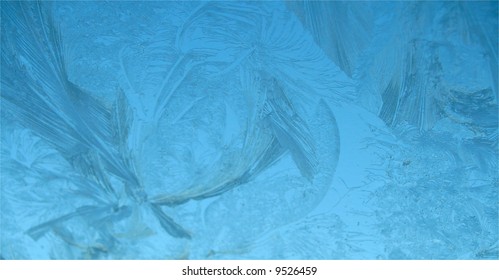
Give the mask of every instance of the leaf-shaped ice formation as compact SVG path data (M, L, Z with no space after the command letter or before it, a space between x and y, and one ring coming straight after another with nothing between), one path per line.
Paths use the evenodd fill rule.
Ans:
M322 100L316 104L314 114L305 120L309 123L310 137L317 142L317 150L322 152L316 155L317 164L316 169L321 171L316 173L312 183L301 176L295 176L279 173L263 173L253 181L247 183L244 187L223 194L206 209L205 217L206 225L203 232L210 237L200 249L206 248L206 251L199 253L201 258L225 258L244 257L250 255L247 250L259 238L268 231L287 224L304 216L315 207L324 196L333 177L339 156L339 136L336 121L329 107ZM284 157L275 167L287 167L292 159ZM221 217L228 222L218 227L215 221ZM271 258L279 258L273 251L265 256ZM280 183L285 177L291 177L284 186ZM268 207L272 207L272 214L268 214ZM301 207L296 207L298 203Z
M221 173L213 173L209 171L200 176L201 180L197 181L184 191L174 195L159 195L153 199L154 204L173 206L185 203L190 200L199 200L219 195L239 186L244 185L254 179L262 172L271 166L286 152L290 152L295 163L303 176L312 182L318 171L319 160L316 151L316 144L307 123L299 114L275 78L268 78L268 74L263 74L265 78L258 80L260 84L259 93L264 94L266 100L255 116L262 116L253 120L258 124L250 129L245 137L246 141L241 152L231 152L224 154L216 164L221 166L228 160L238 158L236 162L231 162L231 169L222 169ZM328 138L322 140L330 141L330 146L334 148L332 159L334 162L331 167L334 171L339 152L339 143L337 127ZM324 104L320 102L318 119L327 119L335 128L335 120ZM219 169L214 166L210 170ZM210 181L205 178L212 178Z
M17 26L17 36L4 36L5 43L10 48L2 48L2 59L6 72L9 77L3 76L2 82L3 92L2 96L6 116L12 118L35 131L56 147L71 163L74 158L95 151L107 170L134 185L138 184L137 178L126 164L126 159L119 154L112 144L111 116L106 106L69 81L67 77L63 46L58 32L48 16L44 13L40 4L31 5L24 3L11 3L2 10L7 23Z
M327 1L290 1L285 3L300 19L305 27L313 34L314 39L317 43L325 52L348 76L352 77L358 65L358 61L361 55L370 42L371 32L371 22L373 16L365 3L357 2Z
M406 122L415 126L422 130L430 130L442 118L441 103L448 103L444 94L454 89L449 85L460 86L466 84L480 84L484 87L494 88L494 82L484 77L497 71L495 66L486 70L490 63L497 64L497 49L490 48L490 40L485 39L481 28L474 28L474 18L480 14L461 3L455 3L448 5L439 2L394 4L393 8L399 10L398 15L416 13L416 16L402 18L394 16L376 24L375 35L370 48L366 52L362 63L366 66L360 71L359 84L362 92L377 92L381 98L381 105L378 109L379 115L387 124L393 127ZM479 63L480 74L472 73L468 64L470 55ZM479 57L475 54L481 51L489 53L488 57ZM467 37L472 37L474 42L470 45ZM447 28L453 25L457 28ZM476 5L484 7L489 5ZM470 83L463 81L470 80Z
M17 33L2 37L2 44L7 47L2 49L2 64L7 74L2 76L2 115L18 124L29 128L45 140L54 146L71 166L85 177L73 176L74 186L81 188L78 194L89 194L96 202L113 205L118 203L123 185L126 194L134 201L140 203L148 197L143 191L136 174L127 142L128 135L132 119L126 98L120 93L113 110L71 82L67 77L64 50L60 35L41 3L10 3L2 7L2 16L8 20L2 22L8 30L16 30ZM87 213L82 213L77 209L74 213L61 216L32 229L44 229L41 233L53 224L63 222L76 217L88 217ZM178 236L172 222L164 216L160 209L155 209L154 213L166 231ZM109 182L112 175L120 179L124 185ZM40 237L39 230L35 230L33 236ZM105 212L102 207L97 207L95 211ZM97 185L101 190L92 188Z
M313 35L316 42L333 60L337 65L357 82L361 101L370 110L377 113L390 126L394 127L405 122L412 124L423 130L430 130L441 118L440 103L446 102L441 94L451 91L455 86L466 87L470 84L479 84L484 88L493 89L497 102L497 36L488 30L497 30L496 23L492 23L494 17L487 17L497 10L497 3L488 2L480 4L459 3L445 4L441 2L423 3L419 2L365 3L319 2L288 2L287 7L298 16L304 25ZM475 60L481 66L474 67L470 66L470 60ZM478 88L466 89L472 92ZM477 18L486 18L483 22ZM476 55L482 52L485 56Z
M294 160L303 175L311 181L314 177L318 163L316 153L315 144L311 136L309 129L304 121L294 109L292 104L279 85L277 80L272 78L264 81L267 86L266 92L268 100L267 107L265 112L273 132L281 145L291 152Z

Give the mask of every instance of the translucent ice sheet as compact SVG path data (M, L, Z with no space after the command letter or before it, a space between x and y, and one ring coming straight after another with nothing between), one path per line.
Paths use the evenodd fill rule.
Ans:
M498 2L345 2L329 1L279 2L1 2L1 138L0 257L6 259L498 259L498 59Z

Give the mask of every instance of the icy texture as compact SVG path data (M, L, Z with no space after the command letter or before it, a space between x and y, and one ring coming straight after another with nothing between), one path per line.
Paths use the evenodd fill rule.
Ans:
M498 171L497 2L303 2L1 2L1 223L0 257L7 259L439 259L499 259L498 198L499 180Z

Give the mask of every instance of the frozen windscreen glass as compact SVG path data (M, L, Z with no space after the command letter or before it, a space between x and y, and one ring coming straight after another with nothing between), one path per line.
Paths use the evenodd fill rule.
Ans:
M1 225L0 256L5 259L498 259L498 36L497 2L340 2L334 1L272 2L1 2Z

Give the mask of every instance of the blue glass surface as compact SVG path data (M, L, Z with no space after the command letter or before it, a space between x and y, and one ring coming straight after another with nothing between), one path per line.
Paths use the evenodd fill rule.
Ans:
M335 1L249 2L1 2L1 223L0 257L6 259L499 259L498 230L498 2L339 2Z

